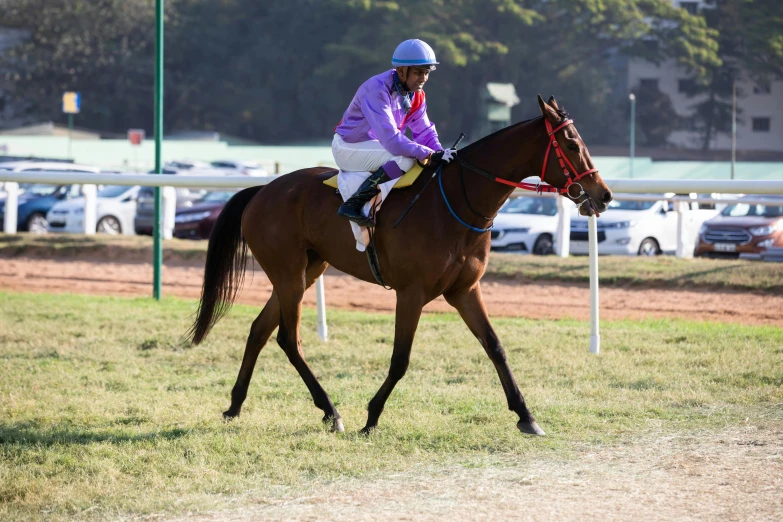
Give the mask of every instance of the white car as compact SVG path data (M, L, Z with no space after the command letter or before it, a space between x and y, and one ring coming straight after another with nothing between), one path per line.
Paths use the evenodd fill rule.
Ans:
M505 250L542 255L554 254L553 246L558 222L556 198L548 197L533 197L523 196L511 199L501 208L495 220L491 234L491 248L497 250Z
M270 174L259 164L255 162L245 161L220 160L210 162L213 168L224 170L227 175L267 176Z
M76 172L93 173L100 173L100 168L84 165L80 165L66 162L24 161L14 161L10 162L0 162L0 173L5 172L55 172L72 173ZM0 195L5 195L4 183L0 178ZM28 184L20 184L20 189L23 193Z
M97 191L96 232L116 235L121 234L134 234L133 222L136 211L137 197L140 186L131 186L107 185ZM50 232L84 233L84 215L85 201L84 196L56 203L46 215Z
M674 211L674 203L665 200L649 201L634 201L615 199L609 204L608 210L597 219L598 253L610 255L645 255L649 256L676 252L677 242L678 213ZM588 217L580 216L575 210L571 220L570 249L571 254L588 254ZM687 248L692 249L701 224L718 212L714 208L709 210L699 209L698 204L694 201L690 206L690 211L685 214L686 223L685 227L689 239ZM668 195L657 195L647 194L647 196L667 197Z

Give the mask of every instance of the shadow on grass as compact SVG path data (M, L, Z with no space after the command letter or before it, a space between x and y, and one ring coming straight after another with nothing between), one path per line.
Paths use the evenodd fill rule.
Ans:
M96 443L105 443L118 444L162 440L174 440L192 434L194 430L190 429L173 428L141 433L130 433L120 430L114 431L103 429L91 429L87 427L82 428L68 425L41 426L35 422L24 422L11 424L0 423L0 445L44 446L65 445L86 445Z
M708 270L694 271L685 273L663 280L667 283L672 283L716 273L726 273L730 270L741 268L743 268L742 265L730 265L724 266L716 267Z

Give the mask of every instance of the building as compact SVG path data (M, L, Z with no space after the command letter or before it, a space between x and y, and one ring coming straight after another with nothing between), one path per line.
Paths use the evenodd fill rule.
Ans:
M737 150L754 151L783 151L783 80L778 79L762 85L756 83L745 75L736 84L738 94L737 106L741 114L737 121L736 142ZM642 60L629 60L626 66L625 76L627 80L626 89L628 93L638 92L642 86L655 87L670 98L675 111L681 116L682 124L679 129L670 134L668 140L672 146L691 149L702 148L702 136L691 126L693 106L707 97L689 97L685 94L692 80L687 70L670 61L658 65ZM732 145L730 129L715 133L710 142L710 150L730 150ZM697 15L700 10L711 8L702 0L669 0L675 5Z
M511 108L520 103L513 84L507 83L493 83L491 82L486 84L480 92L479 99L479 106L477 122L475 133L479 137L488 135L510 125L511 123Z

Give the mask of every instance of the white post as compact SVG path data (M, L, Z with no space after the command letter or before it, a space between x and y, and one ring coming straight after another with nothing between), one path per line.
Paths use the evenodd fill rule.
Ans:
M97 186L94 184L86 184L82 186L82 193L84 197L83 232L88 235L93 235L96 233L97 223Z
M676 201L675 206L677 214L677 243L676 256L679 258L691 258L693 255L693 248L690 243L690 239L688 235L687 224L690 218L688 211L688 208L691 202L681 201Z
M163 211L163 239L172 239L175 224L176 210L176 198L177 200L176 189L173 187L162 187Z
M6 199L4 213L4 220L3 231L8 234L13 234L17 233L18 205L18 190L19 186L17 182L5 182Z
M326 317L323 276L323 275L316 280L316 294L317 316L317 330L319 338L323 341L327 341L328 335L328 331L326 321Z
M588 218L589 263L590 291L591 322L590 353L598 355L600 352L599 316L598 279L598 252L597 229L597 218L593 215Z
M558 221L556 243L556 255L565 258L569 256L570 248L570 230L571 210L574 205L571 200L565 197L557 196Z

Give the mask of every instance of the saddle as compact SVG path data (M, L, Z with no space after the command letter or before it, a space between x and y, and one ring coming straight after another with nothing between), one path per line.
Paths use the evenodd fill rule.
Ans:
M404 188L413 184L421 173L424 167L423 167L417 162L414 166L401 177L394 186L393 189ZM323 181L324 184L336 189L338 188L338 175L337 174Z
M388 290L392 288L387 286L381 274L380 265L375 247L374 234L372 229L368 229L369 236L370 240L365 249L371 271L378 284ZM412 168L400 177L394 185L393 189L408 187L414 183L423 170L423 167L417 162ZM324 184L338 190L338 174L335 175L323 181Z

